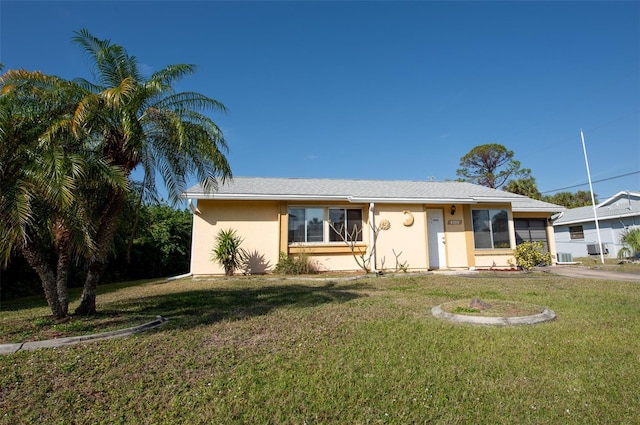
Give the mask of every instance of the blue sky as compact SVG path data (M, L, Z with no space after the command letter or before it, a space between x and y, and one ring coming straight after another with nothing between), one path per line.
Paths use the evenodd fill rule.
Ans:
M226 104L229 113L212 116L224 131L231 150L228 156L235 176L253 176L436 180L455 179L460 158L476 145L499 142L513 151L524 167L530 168L541 192L588 190L587 178L580 134L583 128L592 176L595 191L601 201L622 190L640 191L640 2L301 2L125 1L44 2L0 0L0 60L6 69L23 68L70 78L89 75L86 60L71 40L74 31L87 27L96 36L124 46L149 73L174 63L197 63L199 72L180 83L179 90L197 90Z

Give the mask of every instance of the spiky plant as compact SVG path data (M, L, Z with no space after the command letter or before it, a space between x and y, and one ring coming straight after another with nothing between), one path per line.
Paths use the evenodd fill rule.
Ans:
M217 234L214 247L211 253L211 259L221 265L225 271L225 275L230 276L234 275L236 270L242 267L246 257L246 253L240 246L244 240L236 233L235 229L221 229Z
M640 254L640 227L625 229L621 234L620 238L620 242L624 245L618 253L618 258L633 257L636 255Z

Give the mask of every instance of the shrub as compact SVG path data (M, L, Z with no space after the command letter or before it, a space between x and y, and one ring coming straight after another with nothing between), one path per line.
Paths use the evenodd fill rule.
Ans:
M635 228L630 228L623 231L620 237L620 241L623 245L623 246L618 253L618 258L633 257L640 255L640 227Z
M515 255L517 265L525 270L528 270L539 265L551 265L551 254L548 252L544 252L544 246L542 242L537 241L535 242L524 242L517 246L514 252L514 257Z
M274 273L281 274L290 274L294 275L299 274L313 274L318 272L316 265L311 260L308 254L302 253L296 256L289 256L284 252L280 252L279 260L274 269Z
M240 236L237 235L235 230L231 229L221 229L216 237L216 241L211 254L211 259L217 262L224 267L225 275L230 276L234 275L236 269L241 268L246 257L246 253L240 246L243 240Z

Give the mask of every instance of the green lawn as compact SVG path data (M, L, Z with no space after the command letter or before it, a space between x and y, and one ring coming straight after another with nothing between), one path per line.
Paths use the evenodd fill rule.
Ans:
M94 320L98 323L116 321L105 326L137 324L161 314L171 320L164 327L131 337L0 357L0 424L173 424L177 423L396 424L423 423L480 424L534 424L637 423L640 416L640 290L639 283L571 279L545 274L487 273L469 277L436 275L387 277L337 281L254 278L157 282L103 287L97 302L106 314ZM431 316L431 306L473 296L496 300L510 300L545 306L557 312L557 320L529 327L486 327L446 323ZM17 308L24 303L5 305L0 313L2 330L13 335L37 335L38 326L49 329L54 325L43 323L46 308L33 306Z
M573 259L577 264L577 266L582 267L595 268L610 271L634 273L640 273L640 262L636 261L632 262L628 261L624 261L614 258L605 258L605 262L603 265L599 256L593 256L589 257L577 257Z

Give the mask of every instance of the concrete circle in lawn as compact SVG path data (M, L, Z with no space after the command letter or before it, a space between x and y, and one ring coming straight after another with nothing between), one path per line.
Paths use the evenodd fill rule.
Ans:
M463 307L465 301L469 305L469 300L458 300L439 305L432 308L432 313L435 317L457 323L467 323L483 325L495 325L499 326L516 325L530 325L550 321L556 318L555 312L544 307L530 304L507 301L490 301L486 303L481 301L484 307L482 310L473 308ZM491 311L492 307L497 304L503 309L496 309L497 315Z

